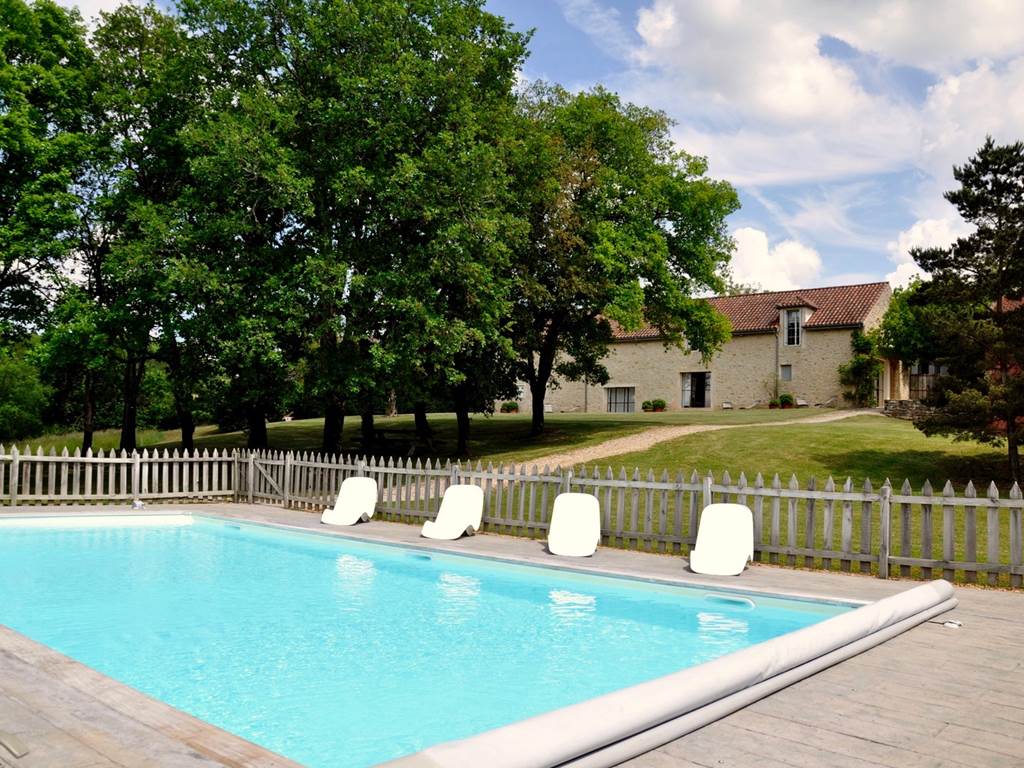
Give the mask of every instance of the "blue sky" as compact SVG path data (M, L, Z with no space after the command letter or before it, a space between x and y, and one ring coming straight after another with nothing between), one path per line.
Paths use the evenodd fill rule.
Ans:
M709 157L712 174L729 180L738 188L744 207L729 220L737 242L734 270L738 278L772 289L887 279L898 285L917 272L907 253L912 246L947 245L966 228L941 194L953 185L951 165L965 161L989 134L1006 143L1024 136L1024 3L885 0L865 0L858 4L809 0L488 0L488 8L510 20L517 29L536 29L522 76L555 81L576 90L602 83L629 100L665 110L677 123L673 136L682 149Z

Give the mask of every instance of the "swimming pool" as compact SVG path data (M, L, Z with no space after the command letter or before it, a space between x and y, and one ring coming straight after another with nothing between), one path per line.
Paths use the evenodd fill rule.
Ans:
M848 605L721 593L442 554L190 516L108 519L92 526L53 517L46 526L9 519L0 527L0 622L24 634L171 705L312 767L369 765L555 709L710 660L850 610Z

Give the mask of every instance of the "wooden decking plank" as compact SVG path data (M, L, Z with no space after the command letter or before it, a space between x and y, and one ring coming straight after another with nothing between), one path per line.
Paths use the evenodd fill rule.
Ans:
M883 680L876 681L870 688L860 689L852 688L848 685L817 679L815 686L839 698L849 699L871 705L884 712L899 712L912 711L929 716L938 722L954 723L980 730L1024 740L1024 710L1021 710L1021 720L1008 719L1003 710L979 710L976 706L950 703L943 699L923 699L902 687L893 685Z
M801 723L748 709L730 716L744 727L759 733L779 737L825 751L833 752L872 761L891 768L936 768L941 765L945 768L976 768L976 763L964 763L953 760L939 762L934 757L921 754L856 734L844 733L819 727L815 724Z
M751 756L753 765L758 765L759 760L769 758L797 768L818 768L824 764L832 768L887 768L885 764L860 757L817 747L811 747L801 741L795 741L778 734L755 731L744 727L728 719L714 724L704 732L698 732L693 740L695 747L703 746L714 753L720 740L725 740Z

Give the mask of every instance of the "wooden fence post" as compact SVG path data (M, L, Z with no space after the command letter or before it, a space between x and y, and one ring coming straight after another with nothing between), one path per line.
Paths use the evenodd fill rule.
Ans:
M889 578L890 535L891 531L891 506L890 502L891 486L887 480L881 489L880 508L880 539L878 563L879 570L878 577L884 579Z
M140 455L136 449L132 455L132 477L133 503L140 501L141 468L140 461Z
M291 482L292 456L292 451L286 451L284 462L284 475L282 484L283 502L284 509L289 509L290 500Z
M357 462L357 472L359 477L366 477L366 461L361 458Z
M10 503L12 508L17 506L19 477L19 452L16 446L13 446L11 454L12 458L11 462L10 487Z
M713 479L710 473L703 478L702 491L702 510L713 503L712 485Z
M239 481L239 472L238 449L232 449L232 474L231 478L232 486L232 499L234 503L238 503L239 499L240 482Z
M254 501L255 465L254 453L250 450L248 453L247 462L247 487L248 503L252 505Z

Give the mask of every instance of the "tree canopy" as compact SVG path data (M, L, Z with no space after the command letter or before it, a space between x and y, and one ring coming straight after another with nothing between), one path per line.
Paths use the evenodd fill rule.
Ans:
M934 409L915 423L927 434L947 434L959 439L1006 445L1013 478L1021 480L1019 446L1024 434L1024 285L1024 142L998 146L990 137L974 156L953 171L959 186L944 196L975 230L947 248L915 249L911 255L929 278L896 297L882 326L884 344L905 359L936 361L946 370L927 401Z
M93 429L118 423L122 448L133 449L140 420L174 420L188 448L198 419L246 429L251 447L267 445L266 422L289 411L324 415L323 449L338 452L346 414L360 415L364 448L373 449L374 415L390 403L416 412L418 431L428 434L427 409L456 411L460 450L466 450L471 413L491 412L495 400L515 396L518 378L529 382L542 429L543 396L553 377L601 379L613 322L628 327L651 322L670 343L710 355L729 333L724 320L696 296L718 288L731 248L724 218L739 205L731 186L707 177L706 162L674 147L666 115L623 101L603 88L577 94L553 85L517 86L530 39L476 0L181 0L172 8L126 5L106 14L88 36L76 13L44 1L0 0L5 111L0 114L0 171L0 333L37 335L35 360L52 402L43 412L81 427L88 447Z

